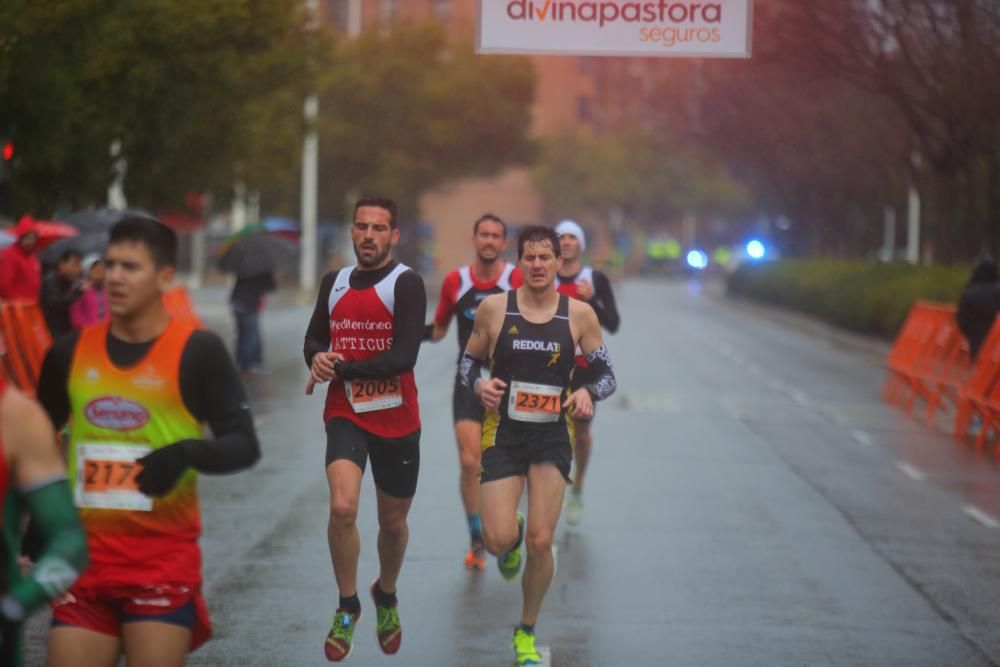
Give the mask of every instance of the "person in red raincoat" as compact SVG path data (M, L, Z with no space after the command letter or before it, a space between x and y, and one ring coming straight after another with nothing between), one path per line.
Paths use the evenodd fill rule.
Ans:
M0 301L21 301L38 303L41 281L41 265L37 254L38 236L33 218L24 215L13 230L16 242L0 252Z

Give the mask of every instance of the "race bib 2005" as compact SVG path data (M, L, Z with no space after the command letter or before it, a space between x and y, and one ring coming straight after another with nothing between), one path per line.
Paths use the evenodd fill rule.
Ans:
M386 379L370 379L345 381L345 389L349 401L355 413L364 413L397 407L403 404L400 377Z
M511 381L508 405L508 414L510 418L519 421L541 423L558 421L562 407L561 400L562 388L555 386L522 382L518 381Z
M77 473L75 483L75 498L77 506L83 508L152 511L153 499L139 492L135 479L142 468L136 461L152 451L151 447L108 443L81 443L77 449Z

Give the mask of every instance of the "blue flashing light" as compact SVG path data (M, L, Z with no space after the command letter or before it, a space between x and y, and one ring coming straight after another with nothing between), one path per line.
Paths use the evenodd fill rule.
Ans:
M761 241L755 239L748 242L746 246L746 251L748 256L753 259L762 259L766 253L766 249L764 245Z
M708 267L708 258L707 254L700 250L690 250L686 256L686 260L689 266L697 270L702 270Z

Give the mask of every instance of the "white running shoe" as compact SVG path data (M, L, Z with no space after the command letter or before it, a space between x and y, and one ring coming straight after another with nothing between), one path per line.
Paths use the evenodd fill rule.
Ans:
M567 500L565 508L566 512L566 518L569 525L574 526L578 525L582 519L583 505L582 498L582 494L574 491L571 491Z

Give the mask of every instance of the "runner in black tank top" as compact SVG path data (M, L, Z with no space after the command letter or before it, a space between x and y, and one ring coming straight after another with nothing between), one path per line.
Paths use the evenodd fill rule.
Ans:
M496 446L518 451L516 459L529 462L552 460L568 482L571 458L572 432L562 406L569 394L569 387L575 365L573 353L574 343L568 320L568 297L561 294L555 316L546 323L531 323L522 316L517 304L517 291L507 292L507 309L492 358L492 377L502 379L507 384L498 410L488 412L483 425L483 439L484 457L497 456L488 451ZM493 468L484 467L482 481L508 476L512 472L505 463Z
M461 380L477 395L488 413L482 427L481 502L484 541L488 551L496 555L500 573L507 581L516 578L522 566L522 541L526 542L521 619L512 639L516 665L539 664L542 658L536 649L534 628L543 599L556 570L552 542L568 478L572 457L571 419L593 415L593 401L604 399L615 390L615 379L596 313L588 304L557 293L553 282L561 264L559 240L551 228L528 225L518 237L518 259L525 285L512 292L488 296L479 307L473 331L459 366ZM572 391L570 387L578 346L596 375L594 382ZM525 517L516 510L526 487L529 511ZM481 377L483 362L490 358L491 378Z

